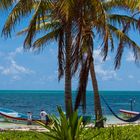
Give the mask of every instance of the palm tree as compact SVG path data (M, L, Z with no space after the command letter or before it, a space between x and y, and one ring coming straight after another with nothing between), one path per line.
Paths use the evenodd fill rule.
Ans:
M136 58L137 60L140 50L139 46L126 35L125 32L126 28L129 29L133 26L133 27L137 27L138 30L140 28L136 25L140 22L133 17L135 16L131 17L125 15L113 14L112 14L107 11L112 9L110 8L115 8L116 5L122 8L122 9L127 6L129 6L128 9L135 10L125 1L125 3L103 2L102 3L98 2L93 3L89 1L88 0L87 8L88 9L84 8L86 16L82 16L81 15L82 19L80 22L79 33L76 38L77 42L74 47L76 48L78 47L79 48L81 42L81 49L83 49L85 53L89 55L86 59L87 59L84 64L82 59L81 61L82 61L79 86L78 93L75 105L75 109L77 109L81 99L83 103L83 108L85 111L85 93L88 79L88 75L89 69L91 74L92 82L94 89L94 94L95 110L95 114L97 122L96 122L95 126L99 127L103 127L102 112L100 103L100 99L98 90L98 86L96 78L94 66L94 62L92 56L93 41L92 41L94 36L93 35L95 31L96 30L96 34L99 34L103 39L104 45L102 51L104 56L104 60L106 59L108 51L109 43L108 43L110 40L110 45L113 49L114 48L114 44L113 39L115 37L119 39L120 41L115 61L116 65L118 65L121 58L122 51L120 50L122 46L122 44L129 45L129 47L133 48ZM118 23L121 27L121 24L125 25L123 30L122 31L115 27ZM79 63L78 62L80 57L75 56L76 60L75 61L75 65L73 65L77 68ZM97 8L99 10L95 11L93 16L90 14L92 10ZM78 54L77 48L75 51L75 55L81 55L80 53ZM83 23L81 23L83 19L83 17L85 18ZM85 47L89 47L91 49L85 49ZM86 62L90 60L90 65ZM132 24L129 27L128 24ZM80 30L81 29L83 29L83 32ZM91 9L90 13L88 11ZM113 24L110 23L113 21ZM95 30L93 30L93 26L94 28ZM107 6L110 5L109 7Z

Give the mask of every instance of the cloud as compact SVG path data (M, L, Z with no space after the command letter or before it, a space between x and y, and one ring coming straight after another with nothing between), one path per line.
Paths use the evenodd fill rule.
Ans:
M16 75L12 77L12 80L15 81L22 79L20 78L22 77Z
M126 58L126 61L129 62L134 62L135 60L135 58L132 52L129 52Z
M12 60L10 66L6 68L6 67L3 69L2 74L7 75L21 74L29 74L34 72L29 69L17 64L14 60Z
M16 56L16 55L24 53L23 52L23 47L19 47L17 48L16 49L16 50L12 52L11 51L8 55L8 59L10 59L10 60L15 58Z
M122 80L122 79L118 77L116 72L113 70L103 68L101 65L97 65L95 68L96 74L100 77L102 77L100 78L104 81L105 80L115 79L116 80Z
M50 48L49 51L49 53L53 56L57 56L57 52L55 47L55 50L54 48Z
M47 79L50 83L51 82L55 80L57 78L52 75L51 75L47 77Z
M1 66L0 65L0 70L3 70L5 68Z
M7 53L5 58L4 56L3 58L4 54L2 57L4 63L1 67L0 65L0 73L3 75L7 76L11 76L12 78L12 80L20 80L22 75L32 74L35 73L35 72L26 67L21 64L17 64L16 60L16 56L19 54L22 54L23 52L23 48L21 47L17 48L15 49L17 50ZM3 54L2 51L1 54Z
M47 77L47 80L51 82L55 80L56 82L58 75L58 71L56 69L52 74Z
M101 55L101 50L100 49L96 49L95 51L94 49L94 56L95 64L95 68L96 74L100 77L101 77L102 80L110 80L111 79L120 80L122 79L118 77L116 71L112 70L108 68L105 68L103 64L104 63L103 58ZM107 62L111 60L109 55L106 60Z
M40 76L39 81L44 84L46 84L48 82L54 82L58 81L57 76L58 78L58 71L56 69L55 71L47 75Z
M135 77L132 75L128 75L129 80L130 79L133 79Z
M19 54L23 52L23 48L21 47L20 47L16 48L17 49L13 52L10 52L9 55L13 56L17 56L15 55Z
M95 51L94 49L94 53L93 56L95 60L95 65L98 64L100 64L104 62L103 59L102 55L101 54L101 50L100 49L96 49ZM106 61L109 61L110 60L110 56L107 56Z
M94 49L93 57L95 61L95 64L101 64L103 62L103 58L100 53L101 52L100 49L96 49L95 51Z

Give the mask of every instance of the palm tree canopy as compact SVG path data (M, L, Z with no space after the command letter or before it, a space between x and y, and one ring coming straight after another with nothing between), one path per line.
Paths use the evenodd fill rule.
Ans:
M115 0L105 1L85 0L83 1L61 0L57 2L55 1L49 1L37 0L39 1L33 0L20 0L17 2L16 0L12 0L6 1L0 0L1 6L2 7L14 6L14 7L9 16L7 20L3 29L3 35L7 36L11 35L11 31L15 28L16 24L24 17L25 17L29 14L33 14L33 16L28 27L26 38L24 43L25 47L35 47L40 48L45 42L44 38L41 44L41 41L35 41L35 43L33 46L33 40L38 32L37 31L41 29L46 29L46 31L50 31L51 29L58 30L58 26L62 26L59 28L64 28L65 22L66 24L67 17L73 17L74 23L74 27L76 27L79 32L80 32L81 28L82 26L83 28L86 21L87 20L91 27L95 29L102 38L103 40L103 49L104 61L106 57L108 50L108 46L112 46L111 47L113 50L114 46L113 40L114 36L118 38L118 41L121 37L126 40L128 40L124 37L122 37L123 31L119 28L113 29L114 24L115 25L119 25L121 26L129 23L129 27L132 27L139 30L140 24L139 20L138 20L132 16L117 14L112 14L111 12L113 8L128 10L132 12L137 11L139 11L140 0L136 0L135 3L130 0ZM118 52L116 57L115 60L115 68L117 68L120 63L118 62L120 57L118 57L122 55ZM136 54L137 50L138 50L138 46L136 46L136 50L134 49L133 48L136 57L134 58L138 59L138 54ZM52 15L55 20L59 20L58 21L52 28L52 25L55 21L52 22ZM88 8L83 10L87 10L83 16L83 12L82 10L86 4ZM53 12L52 11L52 8L55 13L57 12L58 14L53 14L51 15L49 11ZM81 27L77 27L75 26L75 22L76 23L80 24ZM130 43L130 41L129 40L129 45L136 45L136 43ZM127 28L127 33L130 28ZM79 37L79 33L75 32L76 33ZM48 37L49 36L46 36L46 42ZM50 24L47 23L50 22ZM54 7L55 4L55 9ZM78 6L79 8L76 7ZM44 27L46 28L41 28ZM112 28L111 30L109 29Z

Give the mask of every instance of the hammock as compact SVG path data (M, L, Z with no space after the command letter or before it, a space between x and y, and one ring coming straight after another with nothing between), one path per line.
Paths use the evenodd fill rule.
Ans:
M140 120L140 113L137 115L133 117L128 119L124 119L120 117L114 112L106 101L102 95L101 97L105 103L106 105L114 116L118 119L125 122L134 122L138 120L139 118Z

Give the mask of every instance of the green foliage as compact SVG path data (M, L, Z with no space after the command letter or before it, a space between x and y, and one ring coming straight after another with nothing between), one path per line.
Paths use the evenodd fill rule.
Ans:
M66 116L60 107L56 107L58 108L58 110L60 117L59 119L53 116L52 118L51 116L51 120L53 120L53 126L48 126L45 128L49 129L49 132L47 133L46 134L47 137L52 140L81 140L82 138L82 133L84 129L84 127L86 126L82 125L82 121L83 119L81 116L79 119L77 111L73 112L73 113L67 120Z
M125 126L115 127L111 127L99 129L91 129L91 127L88 131L89 133L87 134L92 136L93 134L98 136L97 137L92 139L95 140L140 140L140 126L136 126L130 125L132 126Z
M26 131L28 132L20 131L2 131L4 132L0 132L0 140L46 140L46 138L44 134L38 132Z

